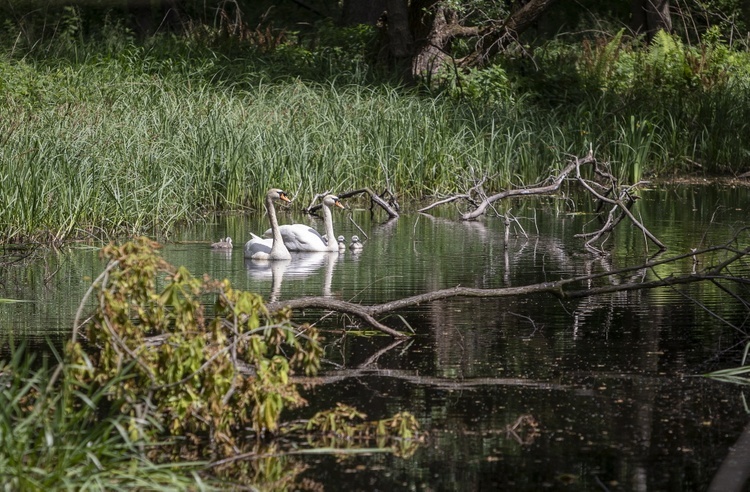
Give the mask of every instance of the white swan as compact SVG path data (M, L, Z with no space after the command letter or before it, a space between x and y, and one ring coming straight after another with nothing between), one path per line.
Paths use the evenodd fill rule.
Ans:
M274 204L274 200L291 201L287 196L285 192L279 189L270 189L266 196L265 204L271 227L272 239L262 239L251 232L251 239L244 245L244 254L245 258L260 260L287 260L291 259L291 255L288 250L283 241L276 216Z
M360 251L363 249L363 245L360 241L359 237L357 235L353 235L351 241L351 243L349 247L352 251Z
M308 225L304 224L293 224L280 226L280 232L286 246L291 251L318 252L334 252L339 251L338 243L327 238L336 238L333 231L332 215L330 207L335 206L340 208L344 208L338 197L331 195L326 195L323 199L323 213L326 232L325 237Z
M211 246L213 250L214 249L231 250L233 247L232 241L231 237L228 237L224 239L220 239L220 241L212 244Z

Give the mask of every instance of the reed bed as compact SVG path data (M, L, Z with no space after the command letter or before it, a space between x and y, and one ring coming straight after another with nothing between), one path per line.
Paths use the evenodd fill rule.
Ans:
M4 110L0 116L0 241L7 243L34 240L55 241L94 234L98 237L143 233L167 234L176 223L199 220L210 212L262 210L262 199L269 186L281 186L307 203L313 194L326 190L343 190L367 186L379 190L387 188L408 199L463 191L485 176L487 191L547 178L572 154L581 155L591 147L599 158L610 160L621 175L637 178L646 171L661 171L690 162L734 163L745 158L746 148L737 144L737 133L725 131L732 122L741 122L747 132L748 105L706 99L690 113L692 119L674 117L675 108L624 113L603 99L591 99L577 105L543 109L525 97L507 98L487 104L442 94L428 95L399 87L372 84L316 83L291 78L268 83L257 78L256 66L248 62L246 72L204 56L196 60L155 56L146 50L133 48L112 56L94 56L41 62L0 56Z

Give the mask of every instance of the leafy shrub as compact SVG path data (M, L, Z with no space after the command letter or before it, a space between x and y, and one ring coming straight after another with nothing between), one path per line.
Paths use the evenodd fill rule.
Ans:
M258 433L277 430L282 409L305 404L290 378L294 367L313 374L319 366L321 351L317 331L312 327L295 328L290 321L290 312L269 313L258 295L232 289L227 282L193 278L185 268L173 268L154 253L157 245L144 238L119 246L111 245L103 249L103 256L109 260L108 267L95 284L97 308L86 329L86 348L74 337L66 350L72 361L78 365L77 375L82 384L106 385L129 368L132 377L111 389L109 397L130 419L128 427L131 438L156 437L163 428L173 435L187 434L207 438L215 452L229 455L234 448L236 432L250 426ZM209 315L203 300L207 294L216 298ZM166 285L160 290L157 285L166 274Z

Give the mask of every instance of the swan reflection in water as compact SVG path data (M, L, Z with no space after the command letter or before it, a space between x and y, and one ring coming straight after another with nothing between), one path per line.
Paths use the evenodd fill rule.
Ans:
M331 286L334 268L339 256L338 252L307 252L305 253L292 253L290 260L278 260L274 261L245 259L245 267L251 279L257 281L264 281L271 280L271 293L268 301L274 302L279 300L284 279L300 279L312 276L325 265L324 277L320 295L327 297L331 297ZM317 292L306 292L310 295L317 295Z

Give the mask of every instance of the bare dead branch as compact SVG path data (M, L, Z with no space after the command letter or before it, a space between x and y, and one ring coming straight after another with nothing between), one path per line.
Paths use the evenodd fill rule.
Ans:
M343 199L362 194L366 194L370 196L371 202L373 202L382 208L388 214L390 218L399 218L398 205L395 201L394 196L391 192L387 190L380 196L369 188L363 188L361 189L346 192L336 195L340 198ZM305 210L306 213L313 213L319 209L322 205L318 204L316 205L312 205ZM386 195L390 196L391 203L389 203L382 197Z
M486 198L475 210L463 214L460 218L462 220L474 220L484 214L486 210L493 202L511 197L520 196L547 195L556 192L560 187L562 183L569 175L573 171L582 165L597 162L590 153L587 157L580 159L576 157L553 179L551 184L544 186L510 189Z
M508 198L522 196L549 195L558 192L563 182L568 179L572 179L583 187L590 194L601 203L612 205L605 223L598 231L579 234L575 237L589 238L585 244L586 249L595 253L604 254L603 250L593 245L605 235L610 232L626 217L651 241L662 251L667 250L666 246L657 238L629 211L636 198L633 194L633 190L643 182L628 186L620 186L616 178L598 162L591 149L585 158L573 156L570 162L554 177L549 179L547 185L534 185L507 190L485 198L471 211L465 213L460 216L460 220L475 220L486 212L494 202ZM466 193L459 194L441 200L419 210L419 212L425 212L437 206L460 199L472 200L473 193L478 186L474 186ZM604 183L583 179L580 168L585 165L591 165L596 176L602 179Z
M476 207L478 206L473 196L478 193L480 196L484 196L483 185L487 178L485 175L477 184L472 187L465 194L458 194L438 201L418 210L419 213L423 213L437 206L455 201L461 199L467 200L471 204Z

